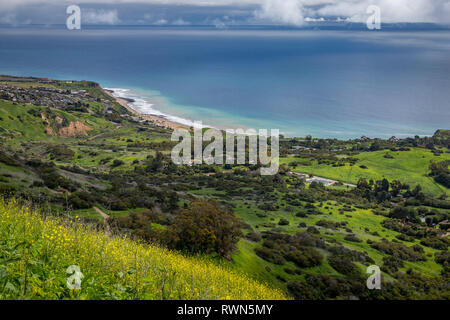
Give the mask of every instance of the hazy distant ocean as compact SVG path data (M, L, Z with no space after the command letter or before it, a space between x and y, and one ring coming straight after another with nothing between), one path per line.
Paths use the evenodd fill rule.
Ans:
M204 124L223 128L228 127L279 128L284 134L300 136L310 134L316 137L352 138L364 135L374 137L432 135L437 128L450 129L450 31L407 32L257 30L253 31L207 30L168 30L133 28L117 30L88 30L74 31L47 29L12 29L0 28L0 73L49 77L58 79L95 80L105 87L126 89L120 92L136 99L135 107L144 112L169 115L188 120L202 120Z

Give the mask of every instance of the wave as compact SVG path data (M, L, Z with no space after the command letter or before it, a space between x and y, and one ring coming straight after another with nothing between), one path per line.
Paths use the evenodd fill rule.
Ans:
M104 88L107 90L111 91L113 96L117 98L122 98L128 101L128 105L134 110L141 114L155 116L163 118L167 120L181 124L187 126L197 128L214 128L211 126L205 125L198 121L192 121L192 120L164 113L154 108L155 105L146 98L138 94L131 89L121 88Z

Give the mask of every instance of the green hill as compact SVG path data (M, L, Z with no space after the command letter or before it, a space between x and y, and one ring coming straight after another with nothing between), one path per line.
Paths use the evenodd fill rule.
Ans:
M41 213L19 205L14 201L7 203L0 201L0 265L0 299L190 299L286 299L282 292L267 287L243 275L204 259L188 257L154 246L146 245L124 238L108 236L78 223L76 219L69 221L56 218L42 218ZM65 282L70 275L65 272L70 265L78 265L84 276L80 290L69 290Z
M446 153L436 156L429 150L421 148L412 148L408 151L394 151L386 150L362 153L352 157L358 159L355 165L346 164L345 166L333 166L329 164L320 164L316 161L303 162L302 165L298 165L293 171L316 175L322 177L348 183L356 184L360 178L379 180L385 178L390 181L397 180L410 185L412 188L419 184L423 187L424 192L438 196L445 192L449 193L449 189L436 183L433 179L426 174L429 172L430 161L439 161L450 160L450 154ZM288 164L296 160L292 157L288 157L280 159L281 163Z

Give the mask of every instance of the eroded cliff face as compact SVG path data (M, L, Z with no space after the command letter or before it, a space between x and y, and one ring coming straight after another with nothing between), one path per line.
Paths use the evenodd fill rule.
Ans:
M90 130L93 130L91 128L82 122L78 121L74 121L76 122L71 122L70 121L69 126L61 128L58 133L60 137L67 137L82 136L80 135L86 136Z
M41 115L42 120L48 124L46 128L46 133L53 136L59 136L64 138L80 136L86 136L90 130L93 129L88 126L80 121L72 121L67 123L69 124L65 126L66 120L56 116L55 121L56 121L55 125L52 125L51 122L43 112Z

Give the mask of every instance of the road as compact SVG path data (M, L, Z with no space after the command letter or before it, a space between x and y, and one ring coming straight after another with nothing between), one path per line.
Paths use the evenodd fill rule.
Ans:
M288 174L297 176L303 178L305 178L307 183L316 182L317 182L322 184L326 186L330 186L335 184L339 182L339 181L329 179L321 177L315 176L310 176L309 174L303 173L293 172L289 172ZM356 188L357 186L353 184L343 183L344 186L353 187L351 188Z

